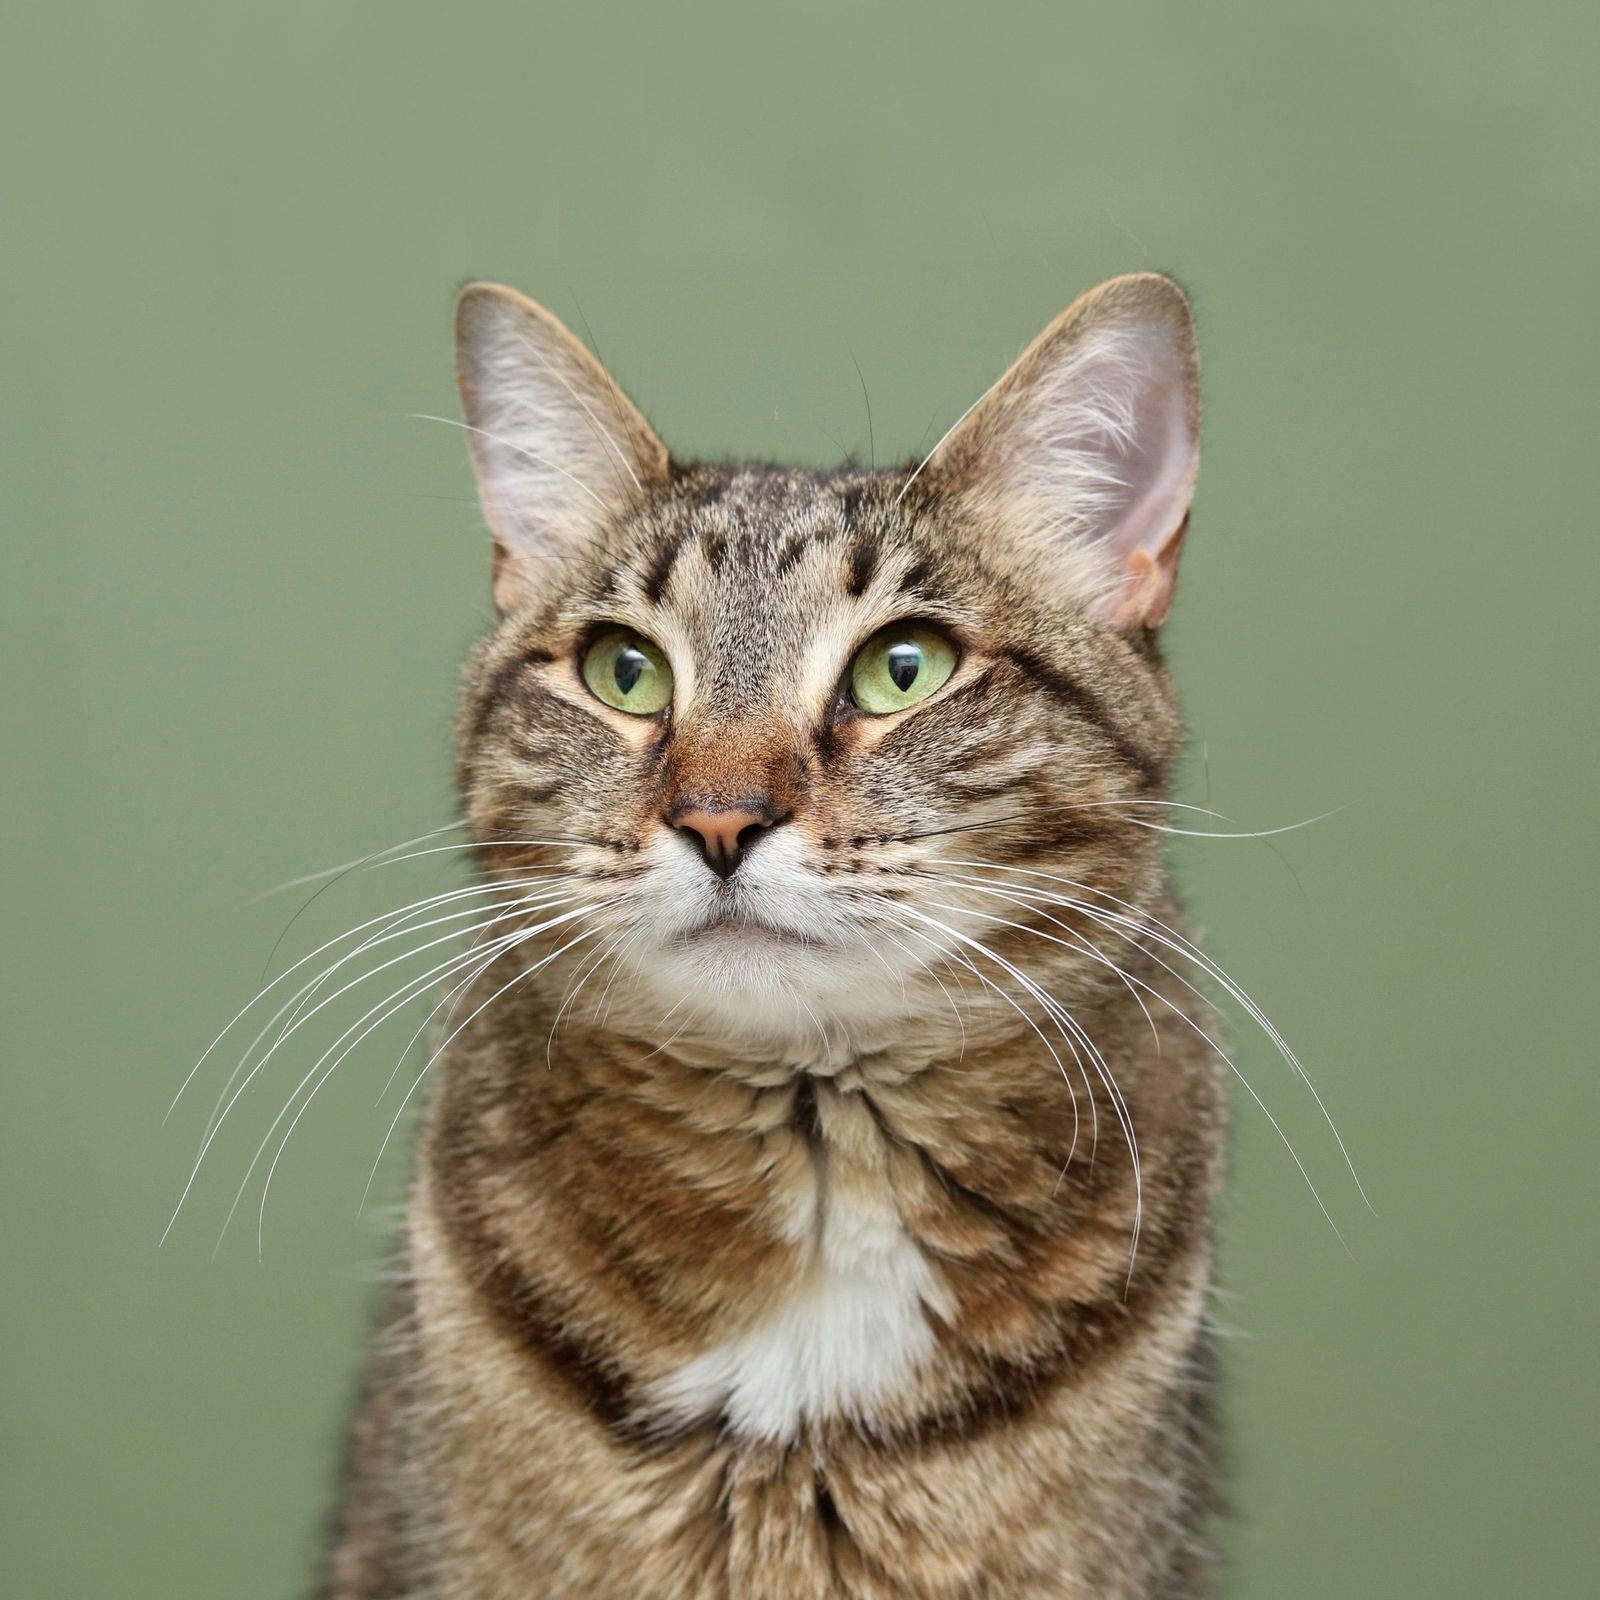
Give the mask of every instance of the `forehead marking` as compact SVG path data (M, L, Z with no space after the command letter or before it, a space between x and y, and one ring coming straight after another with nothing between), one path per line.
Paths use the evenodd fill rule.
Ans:
M865 593L871 582L876 570L878 561L878 550L874 542L864 536L858 538L850 553L849 572L846 586L847 592L853 597L859 597Z
M672 532L665 537L644 577L643 584L644 593L653 604L659 604L684 541L681 532Z
M811 541L806 534L797 534L792 537L778 557L776 564L776 573L781 576L789 571L799 560Z

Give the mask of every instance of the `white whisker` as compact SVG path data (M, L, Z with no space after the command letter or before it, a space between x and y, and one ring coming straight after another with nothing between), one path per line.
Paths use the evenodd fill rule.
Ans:
M285 1132L265 1176L258 1217L258 1255L261 1248L265 1206L271 1180L289 1139L309 1105L343 1060L386 1019L425 992L444 974L479 962L488 946L477 946L454 957L421 978L411 980L393 995L368 1011L328 1048L302 1079L258 1146L244 1175L218 1241L219 1247L257 1164L275 1132L313 1078L317 1077ZM516 929L491 941L499 955L544 931L588 912L594 906L580 906L526 929Z
M1153 940L1192 963L1225 990L1261 1028L1306 1087L1336 1143L1364 1204L1373 1209L1347 1148L1325 1104L1298 1057L1258 1005L1228 973L1189 940L1144 909L1100 889L1058 875L1031 869L1000 867L994 863L954 861L949 864L979 870L997 870L1055 881L1108 900L1130 915L1116 913L1075 898L1058 896L1051 891L1038 890L1034 892L1062 904L1069 904L1111 931L1138 943L1127 930ZM1146 954L1159 963L1197 996L1199 991L1142 944Z
M398 911L386 911L326 941L308 954L302 957L256 992L215 1037L192 1066L169 1105L162 1121L168 1120L195 1076L206 1061L244 1016L280 984L319 954L379 923L390 923L419 908L428 908L452 899L488 892L484 885L477 885L428 897Z
M627 936L630 930L624 929L607 944L570 986L553 1020L547 1037L546 1050L546 1070L553 1069L553 1048L555 1036L564 1017L575 1001L588 979L617 948Z
M379 861L396 851L446 832L466 826L463 821L455 821L397 844L332 867L301 875L263 891L247 903L254 904L263 899L327 878L337 878L345 873Z
M1155 831L1187 837L1222 839L1243 839L1264 838L1299 830L1338 814L1342 807L1336 807L1316 816L1283 826L1267 829L1235 832L1194 830L1172 827L1132 817L1124 819L1134 824Z
M983 400L990 391L987 390L968 407L944 433L909 476L896 497L895 504L898 505L933 457L947 440L954 434Z
M1081 1042L1098 1077L1107 1090L1122 1130L1129 1152L1135 1191L1134 1217L1131 1234L1129 1275L1131 1279L1142 1222L1142 1173L1137 1141L1129 1110L1108 1064L1082 1027L1066 1008L1025 973L982 943L941 921L906 907L911 914L929 922L975 949L1006 970L1035 997L1058 1027ZM963 908L942 907L964 915ZM1094 1097L1091 1092L1090 1103L1094 1110Z
M267 1131L248 1164L216 1242L213 1254L219 1250L251 1177L273 1135L315 1077L316 1081L305 1101L307 1105L335 1068L375 1029L410 1002L427 994L438 982L482 957L482 946L466 952L459 952L415 978L409 980L368 1010L340 1034L300 1080ZM503 935L501 948L510 948L521 933ZM318 1076L331 1056L331 1064ZM300 1118L297 1112L290 1130ZM258 1223L258 1252L260 1244Z
M642 491L642 486L632 464L610 433L599 421L591 407L578 390L530 341L524 344L525 353L531 354L568 392L583 411L593 429L609 449L626 472L636 491Z
M978 968L969 958L948 950L935 939L896 920L895 926L911 937L920 939L937 951L942 958L953 960L968 970L986 987L996 994L1017 1013L1038 1038L1056 1065L1068 1090L1074 1118L1073 1133L1066 1161L1069 1166L1077 1149L1080 1126L1078 1100L1071 1076L1049 1039L1016 1000ZM1096 1147L1098 1136L1098 1115L1092 1091L1089 1095L1091 1118L1091 1151ZM1062 1033L1081 1075L1083 1068L1075 1043ZM881 905L892 911L902 913L908 909L880 896ZM936 918L918 918L943 928ZM1085 1089L1090 1089L1084 1075Z
M403 926L395 927L391 924L382 934L370 937L301 986L271 1016L246 1047L218 1095L201 1135L202 1143L218 1124L224 1104L262 1041L282 1022L278 1036L268 1050L268 1056L281 1043L319 989L345 965L366 951L395 939L404 938L428 928L481 916L487 907L474 905L466 910L419 923L402 918ZM458 935L469 930L456 930Z
M964 1060L967 1042L965 1022L953 997L932 966L884 930L880 923L880 928L895 946L927 974L944 996L957 1023L961 1041L957 1059ZM893 904L885 899L885 904Z
M233 1090L220 1112L216 1114L202 1141L179 1199L162 1237L164 1243L176 1221L199 1173L207 1153L235 1105L277 1050L289 1036L344 993L384 971L427 950L461 937L462 930L456 930L408 950L351 980L313 1006L284 1028L265 1054L259 1058Z
M1288 1136L1254 1087L1221 1045L1169 998L1151 985L1123 970L1090 943L1047 914L1039 913L1055 925L1062 927L1081 942L1072 946L1115 971L1137 996L1135 985L1159 1001L1204 1042L1229 1069L1265 1116L1287 1150L1329 1226L1349 1254L1353 1254ZM1042 931L1008 919L984 916L984 921L993 921L1059 944L1064 942ZM1137 947L1204 1002L1205 997L1167 964L1135 941ZM1027 909L1038 910L1036 902L997 890L989 890ZM950 880L962 887L985 891L987 887L970 879ZM1141 1008L1154 1029L1154 1021L1141 1000ZM1076 902L1067 902L1081 910L1086 909Z
M417 1089L450 1043L480 1012L509 989L533 974L560 955L598 930L588 928L519 974L495 992L456 1027L431 1055L408 1089L386 1132L367 1181L360 1205L364 1206L379 1167L396 1128ZM617 902L613 900L579 908L573 915L603 909Z
M400 938L405 938L429 928L480 916L497 904L506 905L505 896L511 895L510 911L529 902L519 887L503 879L499 884L488 886L480 885L448 892L387 915L391 918L379 933L370 936L327 967L293 994L272 1016L246 1049L220 1094L204 1131L208 1133L216 1122L219 1108L263 1038L289 1012L289 1018L268 1050L269 1056L293 1028L318 990L335 977L341 969L367 951ZM488 896L496 897L446 916L418 922L413 919L421 912L449 902ZM259 1001L280 980L296 969L292 967L256 996ZM359 928L328 942L334 944L359 932ZM550 886L535 884L534 888L544 892Z
M644 932L643 927L633 931L625 941L614 959L611 973L592 1014L603 1025L609 1020L610 1010L609 998L616 978L623 969L624 958L643 936Z

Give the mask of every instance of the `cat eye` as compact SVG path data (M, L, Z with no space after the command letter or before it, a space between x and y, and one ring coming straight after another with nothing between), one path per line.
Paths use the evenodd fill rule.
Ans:
M602 633L589 645L582 660L582 675L587 686L604 704L633 715L654 715L669 706L673 692L673 674L660 648L630 630L614 629Z
M884 716L907 708L929 697L953 675L958 659L955 645L935 629L918 623L896 623L880 630L862 646L851 663L848 686L849 699L858 709Z

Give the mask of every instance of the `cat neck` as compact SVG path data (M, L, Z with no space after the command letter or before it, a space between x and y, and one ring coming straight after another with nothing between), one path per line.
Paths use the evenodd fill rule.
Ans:
M528 996L483 1035L462 1034L430 1117L414 1244L425 1300L451 1279L450 1317L480 1317L537 1358L548 1377L621 1439L652 1437L721 1416L743 1436L779 1441L852 1414L911 1420L961 1408L1011 1373L1021 1390L1065 1345L1101 1335L1173 1267L1202 1248L1221 1111L1215 1076L1192 1036L1162 1024L1110 1002L1082 1022L1096 1039L1105 1075L1030 1029L946 1055L892 1048L806 1066L675 1044L668 1048L581 1021L551 1034L555 1010Z

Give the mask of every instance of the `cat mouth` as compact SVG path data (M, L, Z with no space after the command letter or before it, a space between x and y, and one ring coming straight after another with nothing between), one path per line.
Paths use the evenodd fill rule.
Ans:
M721 910L675 936L673 943L686 944L705 938L736 938L769 944L779 944L793 947L816 946L821 942L812 935L745 913L731 910Z

